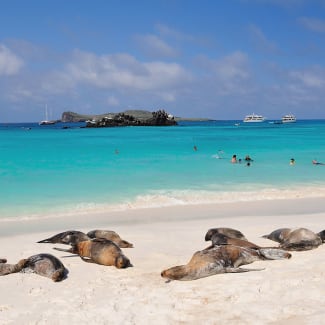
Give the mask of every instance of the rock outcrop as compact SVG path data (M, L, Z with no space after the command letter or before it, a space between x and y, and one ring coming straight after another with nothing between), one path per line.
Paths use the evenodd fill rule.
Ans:
M119 113L112 116L106 116L99 119L86 120L86 127L93 127L97 128L102 127L108 127L131 126L166 126L177 125L177 123L172 115L169 114L163 110L159 110L155 112L152 112L150 117L144 119L136 118L135 116L123 113Z

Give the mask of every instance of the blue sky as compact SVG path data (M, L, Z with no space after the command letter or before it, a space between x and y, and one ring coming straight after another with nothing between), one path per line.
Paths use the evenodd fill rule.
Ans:
M38 121L43 119L46 104L53 119L59 119L64 111L73 111L85 114L98 114L123 111L129 109L143 109L154 111L161 108L177 116L188 117L205 117L217 119L241 119L247 114L255 112L274 120L289 112L295 114L298 119L309 118L325 118L325 0L136 0L9 0L1 0L0 23L0 122Z

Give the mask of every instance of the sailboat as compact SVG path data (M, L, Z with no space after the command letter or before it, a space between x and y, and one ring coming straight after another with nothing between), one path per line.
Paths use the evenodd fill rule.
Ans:
M45 120L40 121L39 124L40 125L49 125L57 123L55 122L57 121L49 120L48 119L48 115L47 104L45 107Z

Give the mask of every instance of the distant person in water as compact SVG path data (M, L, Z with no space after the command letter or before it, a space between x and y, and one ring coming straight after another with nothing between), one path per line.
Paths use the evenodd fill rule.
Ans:
M292 158L290 160L290 165L294 165L295 164L295 160L296 159Z
M312 164L317 165L325 165L324 163L318 162L318 161L314 159L313 161L312 159Z
M245 161L251 162L249 161L253 161L248 154L247 156L246 154Z
M237 156L235 155L233 155L231 161L231 163L237 163Z
M193 148L194 151L197 151L198 149L196 145L194 145Z

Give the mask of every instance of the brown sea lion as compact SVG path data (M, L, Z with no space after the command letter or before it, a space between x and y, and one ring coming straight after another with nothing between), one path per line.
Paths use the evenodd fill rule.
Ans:
M214 233L211 237L211 241L213 246L224 245L232 245L249 248L256 249L260 248L260 246L246 240L236 238L232 238L225 235L221 233Z
M260 260L265 260L269 259L260 254L259 250L230 245L222 245L220 246L211 247L211 248L196 252L191 259L186 265L176 266L165 270L161 272L161 276L170 280L195 280L201 278L223 273L233 273L253 271L262 270L260 269L251 269L239 268L239 266L252 263L252 262Z
M287 250L298 251L302 251L314 249L321 245L322 241L321 236L308 229L304 228L288 229L290 228L282 228L274 231L267 235L261 236L263 237L280 243L280 247Z
M235 238L245 240L247 240L245 236L239 231L235 229L222 227L220 228L213 228L209 229L205 236L205 241L210 241L213 234L218 233L223 234L230 238Z
M123 248L133 248L133 244L126 241L121 238L115 231L109 230L92 230L87 233L87 236L90 238L101 238L113 241L115 243L120 247Z
M288 253L281 249L277 247L262 247L255 244L246 240L239 239L235 238L230 238L226 236L223 234L218 233L214 233L211 238L212 244L212 246L229 245L237 246L247 248L258 250L260 254L269 259L275 259L290 258L292 255Z
M56 282L63 280L67 276L68 270L64 266L60 260L54 256L50 254L39 254L28 257L30 258L20 260L17 264L0 263L0 275L6 275L12 273L20 272L25 273L35 273L39 275L47 277L51 279Z
M126 268L132 266L129 259L125 256L120 248L112 241L100 238L96 238L87 241L83 241L75 243L70 249L66 249L54 248L54 249L79 255L84 262L94 263L102 265L110 266L114 265L118 268Z
M75 243L80 241L89 240L90 238L84 233L80 231L73 230L69 230L55 235L46 239L36 242L39 243L57 243L70 245L75 244Z

